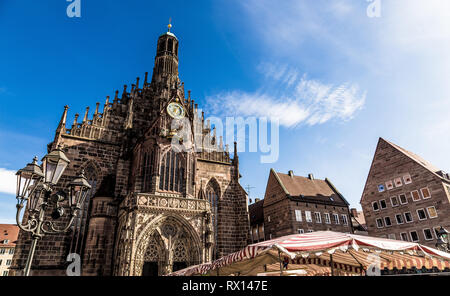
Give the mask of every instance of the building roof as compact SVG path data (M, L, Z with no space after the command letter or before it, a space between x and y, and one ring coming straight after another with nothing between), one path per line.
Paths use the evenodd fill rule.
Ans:
M443 171L441 170L426 160L416 154L401 147L393 143L382 138L379 139L383 141L384 141L396 149L404 154L411 159L419 164L439 177L444 180L449 181L445 176L438 174Z
M362 231L367 231L367 228L364 215L362 211L358 211L357 210L356 215L352 215L351 219L352 221L352 225L354 229Z
M289 174L280 173L273 171L275 175L287 194L293 197L299 197L305 200L316 201L330 203L344 203L348 205L348 203L345 199L336 189L331 183L328 179L323 180L315 179L311 174L310 177L296 176L294 174L291 170Z
M260 224L264 222L264 218L263 209L264 200L261 200L249 205L249 211L250 221L250 225L255 225Z
M15 247L18 237L19 232L19 228L17 225L9 224L0 224L0 247ZM9 241L6 244L5 241Z

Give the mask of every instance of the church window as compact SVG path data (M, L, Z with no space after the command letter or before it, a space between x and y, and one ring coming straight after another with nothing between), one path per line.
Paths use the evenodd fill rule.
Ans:
M171 150L165 154L161 162L160 175L160 181L159 188L160 190L176 192L182 192L184 184L184 174L185 170L182 155Z
M170 52L173 52L173 41L174 40L170 39L168 41L168 49L166 49Z
M214 233L215 240L217 241L218 223L218 206L219 198L218 187L219 185L213 180L208 183L208 184L206 188L206 197L207 199L210 203L211 207L212 221Z
M143 179L143 192L147 192L151 191L152 177L153 173L154 161L154 155L153 151L149 151L144 153L142 164L143 172L142 171Z

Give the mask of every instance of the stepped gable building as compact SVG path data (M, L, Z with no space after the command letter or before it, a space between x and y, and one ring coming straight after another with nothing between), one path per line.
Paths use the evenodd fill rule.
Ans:
M388 141L380 138L375 153L361 199L361 203L370 236L382 237L400 240L417 242L434 247L437 239L436 230L442 226L448 229L450 225L450 179L448 174L434 166L419 156Z
M350 217L349 204L341 194L328 179L322 180L317 179L311 174L307 177L295 176L293 171L289 171L288 174L278 173L271 169L268 180L265 195L263 202L264 227L263 227L266 240L290 234L329 230L333 231L351 233L353 232Z
M91 118L88 107L80 123L78 113L68 128L66 105L53 142L48 145L49 150L60 146L71 162L60 182L61 189L67 188L67 183L84 170L92 188L80 214L70 232L66 234L45 236L38 244L31 271L31 275L65 275L67 265L66 258L69 253L80 253L82 264L82 275L114 275L123 276L162 275L195 264L203 263L236 251L246 246L248 242L249 226L247 195L239 183L239 161L234 143L234 158L230 158L228 148L205 121L203 112L199 115L198 106L191 97L189 91L187 96L178 75L179 51L179 41L170 30L159 37L153 74L149 82L147 72L142 82L138 77L131 88L124 87L120 98L117 90L112 101L108 96L101 112L100 103L96 104ZM21 232L13 265L16 274L20 274L24 267L30 244L30 235ZM193 132L188 139L192 144L191 149L179 152L170 142L177 137L181 127ZM173 127L174 120L183 124Z

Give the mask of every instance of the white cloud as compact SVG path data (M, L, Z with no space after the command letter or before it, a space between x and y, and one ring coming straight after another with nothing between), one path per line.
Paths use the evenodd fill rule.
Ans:
M16 175L15 177L16 172L2 168L0 168L0 192L10 194L16 194Z
M299 71L286 65L276 65L268 63L264 63L257 68L265 75L264 89L255 92L231 91L208 97L207 100L213 114L228 116L246 116L265 117L279 120L280 124L287 127L291 127L301 124L313 125L322 124L332 119L347 120L351 119L355 113L363 107L365 100L366 94L360 92L357 85L347 83L339 85L325 84L317 80L310 80L304 75L299 79Z

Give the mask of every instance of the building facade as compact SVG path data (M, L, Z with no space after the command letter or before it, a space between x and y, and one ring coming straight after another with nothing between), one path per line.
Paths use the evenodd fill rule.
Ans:
M434 247L437 239L436 230L442 226L447 229L450 225L450 208L449 204L450 198L450 180L449 175L435 167L427 161L417 155L381 138L380 137L375 153L361 199L361 203L370 236L381 237L416 242Z
M8 276L9 274L12 263L13 256L15 252L16 244L19 232L19 229L17 225L7 224L0 224L0 276Z
M295 176L293 171L289 171L287 175L271 169L268 180L264 199L258 203L264 203L254 209L263 209L263 228L265 240L292 234L329 230L338 232L353 233L349 208L349 204L345 199L328 179L322 180L317 179L311 174L307 177ZM256 226L252 224L251 226L252 230Z
M168 33L159 36L152 78L148 80L147 72L142 82L138 77L130 89L124 86L121 96L117 90L113 100L107 97L102 113L98 102L91 117L87 108L80 123L78 113L68 128L66 106L56 131L54 141L48 145L49 151L60 146L71 162L60 181L60 190L64 190L70 181L83 169L92 187L81 212L69 233L58 235L48 235L39 241L32 267L31 275L64 275L67 266L66 257L71 253L80 254L82 262L82 275L117 275L121 276L162 275L195 264L203 263L246 247L248 241L249 225L247 195L239 183L239 163L235 142L233 159L229 150L201 114L189 91L187 95L178 74L179 52L179 40L169 29ZM29 247L30 235L21 232L13 265L16 274L20 274L24 266Z

